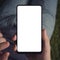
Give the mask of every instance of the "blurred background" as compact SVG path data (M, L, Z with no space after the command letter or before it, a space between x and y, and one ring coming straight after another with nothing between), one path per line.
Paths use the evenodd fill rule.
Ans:
M60 60L60 0L58 0L58 5L57 9L56 22L54 32L51 39L51 51L52 55L51 53L52 60Z

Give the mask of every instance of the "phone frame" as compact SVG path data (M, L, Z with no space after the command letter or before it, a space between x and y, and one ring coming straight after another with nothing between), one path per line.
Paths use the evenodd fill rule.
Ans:
M42 25L43 21L43 15L42 17L43 12L43 9L41 5L28 5L20 4L16 6L16 23L17 21L17 7L20 6L41 6L41 51L39 52L21 52L15 51L19 54L25 54L23 53L29 54L33 53L34 54L41 54L43 50L43 42L42 37L42 33L43 23ZM17 22L17 24L18 24L18 23ZM17 30L17 32L18 32L18 31ZM17 45L17 44L16 43L16 45Z

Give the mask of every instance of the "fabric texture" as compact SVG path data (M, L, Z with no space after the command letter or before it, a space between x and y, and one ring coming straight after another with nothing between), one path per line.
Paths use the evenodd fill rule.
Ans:
M45 28L47 31L49 38L51 38L54 28L55 24L56 10L57 4L57 0L7 0L4 2L5 3L1 5L0 10L0 28L1 32L5 35L4 36L7 40L8 41L12 44L11 45L10 47L3 51L7 51L11 52L11 56L10 54L9 60L28 60L28 59L25 54L22 54L14 53L11 48L12 48L12 47L14 43L12 42L11 42L11 38L15 33L16 35L16 26L17 28L16 24L17 26L16 21L16 6L20 4L27 5L41 5L43 9L42 20L42 28Z

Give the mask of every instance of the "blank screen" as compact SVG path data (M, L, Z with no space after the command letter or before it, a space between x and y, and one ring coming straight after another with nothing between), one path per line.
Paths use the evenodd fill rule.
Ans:
M17 6L17 51L20 52L41 52L41 6Z

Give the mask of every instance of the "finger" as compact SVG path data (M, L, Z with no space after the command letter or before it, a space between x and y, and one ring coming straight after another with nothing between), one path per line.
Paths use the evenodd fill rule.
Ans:
M50 41L48 37L45 29L43 29L42 33L43 45L43 51L45 52L49 52L50 50Z
M16 51L17 49L16 45L14 45L13 50Z
M4 52L0 52L0 57L3 53Z
M9 42L2 42L4 43L0 43L0 51L8 47L9 47L10 43L9 45Z
M3 54L2 59L3 60L8 60L8 58L10 54L11 53L7 52Z
M16 41L17 37L15 34L12 38L13 41Z
M6 42L6 39L1 37L0 39L0 43Z
M3 35L4 34L0 33L0 37L3 37Z

